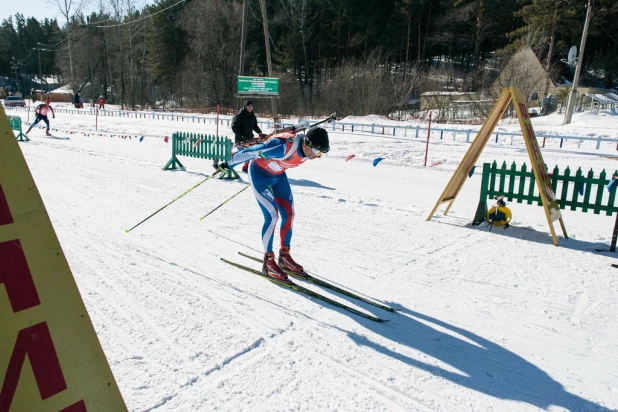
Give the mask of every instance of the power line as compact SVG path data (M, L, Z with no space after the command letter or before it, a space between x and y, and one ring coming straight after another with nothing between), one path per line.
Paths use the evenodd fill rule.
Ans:
M106 28L123 26L128 24L132 24L140 21L154 16L170 9L180 4L181 3L185 2L185 0L181 0L176 3L166 8L155 13L144 16L141 18L124 23L121 23L112 25L98 26L94 26L94 28ZM84 26L86 25L82 25L80 26Z

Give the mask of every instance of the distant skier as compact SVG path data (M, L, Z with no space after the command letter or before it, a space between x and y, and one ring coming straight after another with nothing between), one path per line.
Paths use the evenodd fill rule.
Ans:
M235 144L237 147L241 147L249 141L254 139L253 130L259 134L259 139L264 139L265 137L258 125L257 119L253 110L253 101L247 100L237 114L233 117L231 127L235 135ZM248 172L248 161L243 165L242 172Z
M47 115L50 109L54 119L55 118L55 114L53 109L50 105L50 100L45 100L45 103L39 104L35 110L36 116L35 120L26 132L27 135L31 129L42 120L44 121L47 127L46 130L46 136L52 136L49 132L50 126L49 120Z
M99 109L105 110L104 104L105 106L106 102L105 98L101 95L100 95L97 101L98 106L99 104Z
M327 131L318 127L309 129L306 134L294 133L292 128L271 137L264 143L247 148L236 153L230 160L219 165L220 170L225 170L250 160L249 173L249 180L260 208L264 216L264 222L262 230L262 240L265 251L262 273L267 276L280 281L287 282L287 274L281 269L283 268L301 275L304 273L303 267L295 262L290 255L290 251L294 214L294 208L293 197L286 173L286 169L296 167L308 160L318 158L329 151L329 140ZM283 219L280 226L281 247L277 264L273 251L273 240L275 228L280 213Z

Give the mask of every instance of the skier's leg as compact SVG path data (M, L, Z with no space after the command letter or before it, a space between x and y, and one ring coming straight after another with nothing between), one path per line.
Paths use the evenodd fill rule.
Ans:
M37 116L35 120L31 125L26 132L27 135L31 129L37 124L38 124L41 119L41 118Z
M273 248L272 247L275 227L278 220L278 215L277 208L274 197L270 189L271 184L273 179L256 170L255 168L250 168L249 181L252 186L252 189L257 201L264 216L264 222L262 230L262 241L266 253L273 253Z
M275 201L277 205L277 208L282 219L280 229L280 234L281 246L289 247L291 243L293 229L294 211L294 205L292 192L286 173L283 173L276 184L272 186Z
M278 263L281 268L288 269L299 274L304 273L303 267L294 261L290 254L290 248L293 231L293 223L295 215L293 197L287 176L285 173L279 178L277 183L273 187L273 191L278 209L282 219L281 223L280 232L281 246Z
M50 124L48 119L46 115L44 118L43 116L43 120L45 123L47 128L46 129L46 134L47 136L51 136L50 132Z
M277 207L271 189L271 183L276 182L276 178L268 177L251 166L249 173L249 179L256 198L264 216L264 223L262 231L262 240L265 250L262 271L264 275L282 282L288 282L287 274L283 272L276 262L272 247L274 232L278 218Z

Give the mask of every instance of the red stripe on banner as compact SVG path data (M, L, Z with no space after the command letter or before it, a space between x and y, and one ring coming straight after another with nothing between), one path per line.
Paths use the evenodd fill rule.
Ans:
M8 203L5 196L1 184L0 186L0 226L13 223L13 221L8 205Z
M15 313L40 305L40 300L19 239L0 243L0 285L4 285L13 311Z
M42 400L44 400L67 389L67 387L46 321L21 330L18 335L8 366L2 388L0 392L0 411L9 411L19 382L21 373L27 356Z
M80 401L61 410L60 412L87 412L87 409L84 401L80 399Z

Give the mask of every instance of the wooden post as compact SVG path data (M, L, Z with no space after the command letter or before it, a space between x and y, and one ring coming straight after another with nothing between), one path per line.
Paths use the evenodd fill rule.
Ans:
M426 149L424 162L424 166L426 166L427 162L428 150L429 141L430 137L431 121L432 117L432 112L430 112L429 115L429 121L427 138L426 145Z
M216 121L217 125L216 130L216 134L217 138L219 136L218 133L219 119L220 107L218 103L217 105L217 112L216 116L217 120Z

